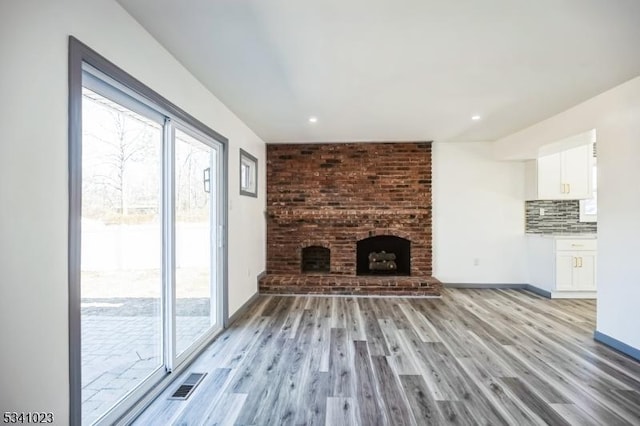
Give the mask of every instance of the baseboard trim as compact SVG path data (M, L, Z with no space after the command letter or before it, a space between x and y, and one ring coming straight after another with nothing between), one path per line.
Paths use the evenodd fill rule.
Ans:
M236 321L243 315L248 311L258 298L261 294L258 292L256 292L235 312L230 316L228 320L225 328L231 325Z
M476 289L525 289L528 284L504 283L499 284L489 283L443 283L443 286L447 288L453 288Z
M640 362L640 350L596 330L594 333L594 340L599 342Z
M540 296L551 299L552 298L552 294L551 292L529 284L526 284L524 289Z
M553 291L551 297L554 299L597 299L597 292L593 291Z
M543 297L547 298L551 298L552 294L551 292L529 284L517 283L443 283L443 287L450 288L473 289L513 289L526 290Z

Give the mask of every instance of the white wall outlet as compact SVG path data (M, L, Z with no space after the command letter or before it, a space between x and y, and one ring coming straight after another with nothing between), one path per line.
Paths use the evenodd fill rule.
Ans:
M480 262L479 258L474 258L473 262L474 266L479 266Z
M539 214L540 216L544 216L545 214L545 210L544 208L540 208L539 210Z

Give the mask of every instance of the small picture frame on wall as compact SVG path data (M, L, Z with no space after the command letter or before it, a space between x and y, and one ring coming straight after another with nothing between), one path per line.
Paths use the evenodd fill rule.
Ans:
M240 195L255 197L258 196L258 159L242 149L240 149Z

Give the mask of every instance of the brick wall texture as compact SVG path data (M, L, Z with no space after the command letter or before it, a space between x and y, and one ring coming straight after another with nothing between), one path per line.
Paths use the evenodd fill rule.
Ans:
M330 249L330 274L344 277L356 275L356 241L375 235L395 235L411 240L411 277L430 277L432 273L432 203L431 142L419 143L377 143L281 144L267 145L267 275L293 275L301 273L301 255L303 247L320 246Z

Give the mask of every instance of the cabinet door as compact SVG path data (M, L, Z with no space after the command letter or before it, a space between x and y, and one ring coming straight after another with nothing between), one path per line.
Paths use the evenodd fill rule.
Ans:
M585 145L562 152L562 183L568 184L568 193L563 194L563 198L572 199L586 199L592 197L592 145Z
M578 260L578 266L575 270L576 280L576 290L585 290L596 291L596 252L590 251L580 251L576 253Z
M562 193L562 175L561 171L562 155L560 153L539 157L537 163L538 199L555 199L566 198L566 195Z
M575 252L564 251L558 251L556 255L556 290L574 290L574 279L575 281L574 273L576 261Z

